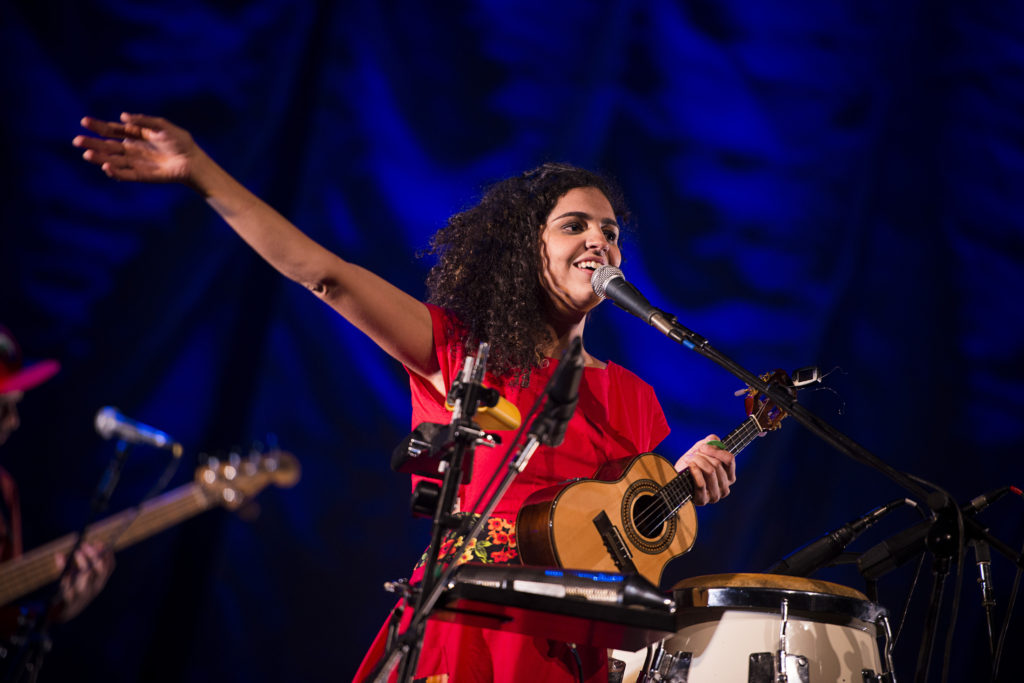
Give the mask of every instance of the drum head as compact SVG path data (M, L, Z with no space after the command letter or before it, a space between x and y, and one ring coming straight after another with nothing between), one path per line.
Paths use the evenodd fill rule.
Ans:
M688 578L676 584L672 591L678 608L715 608L778 612L783 598L787 601L788 609L796 616L872 629L879 616L887 614L883 608L868 601L864 594L854 589L831 582L800 577L766 574L739 573L708 575ZM712 618L709 613L699 618Z
M820 593L845 597L867 601L867 596L852 588L826 581L801 577L773 574L741 573L730 573L699 576L685 579L674 585L673 590L715 587L761 588Z

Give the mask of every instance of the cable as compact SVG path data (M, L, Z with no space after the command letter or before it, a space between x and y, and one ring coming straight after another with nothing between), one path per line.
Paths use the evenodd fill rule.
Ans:
M1018 566L1005 614L993 660L992 681L994 682L998 680L998 676L999 666L1006 637L1009 627L1010 620L1024 570ZM1024 497L1024 493L1017 486L1011 486L1009 491L1020 497ZM1024 546L1022 546L1021 554L1024 554Z
M919 581L924 562L925 556L923 552L919 557L915 571L900 618L900 622L892 639L892 645L894 646L899 637L906 622L906 618L910 607L913 595L916 591L916 588ZM915 509L921 514L922 518L927 519L927 515L921 507L915 504Z
M997 680L1000 661L1010 620L1024 570L1018 567L1011 591L1004 620L994 658L993 669L993 681ZM1021 551L1024 554L1024 545Z
M955 499L946 491L937 485L914 475L907 473L903 473L912 480L924 486L930 487L936 492L944 496L946 501L950 503L955 510L958 530L957 539L957 560L951 609L951 616L947 633L943 663L942 682L947 683L952 646L962 589L962 572L965 553L964 527L962 510L955 503ZM918 677L922 674L927 678L931 652L929 647L928 661L919 661ZM936 607L937 613L941 610L941 603Z
M577 667L577 674L579 683L584 683L584 677L582 660L574 643L567 643L569 650L573 654Z

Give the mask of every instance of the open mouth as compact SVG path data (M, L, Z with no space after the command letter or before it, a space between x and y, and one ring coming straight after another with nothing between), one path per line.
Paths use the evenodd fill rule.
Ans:
M573 264L575 268L592 272L604 265L602 262L594 260L585 260Z

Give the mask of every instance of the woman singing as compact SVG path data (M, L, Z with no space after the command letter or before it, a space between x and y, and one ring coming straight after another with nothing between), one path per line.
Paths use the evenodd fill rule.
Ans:
M126 181L183 183L198 192L232 229L280 273L306 287L406 367L410 377L413 424L450 421L444 399L467 354L474 354L480 341L491 345L485 382L526 414L540 395L569 342L583 335L589 312L601 302L590 284L595 268L621 263L619 235L626 208L610 182L588 171L561 164L548 164L492 185L477 205L452 217L430 242L437 261L428 277L429 301L420 301L368 271L321 247L217 165L184 130L161 118L123 113L118 122L83 118L82 125L96 135L74 138L85 160L100 167L111 178ZM572 478L591 477L601 464L653 450L670 431L653 389L624 367L594 357L584 349L580 400L560 447L541 447L499 503L487 525L487 536L472 547L461 547L455 538L444 544L445 561L518 562L514 525L519 508L530 493ZM450 681L607 681L607 652L602 648L578 647L534 637L429 621L416 677L448 675ZM677 469L689 467L697 486L694 503L704 504L722 499L736 479L733 454L707 443L718 439L712 434L694 445L676 464ZM474 456L474 480L460 490L461 505L471 506L505 454L499 449L479 448ZM383 628L355 677L361 681L373 669L384 650Z

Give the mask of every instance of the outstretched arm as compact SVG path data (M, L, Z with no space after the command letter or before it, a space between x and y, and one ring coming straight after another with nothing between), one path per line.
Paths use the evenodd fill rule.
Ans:
M81 125L99 137L79 135L72 143L83 150L83 159L99 166L111 179L156 183L182 183L197 191L243 240L279 272L310 290L372 339L384 350L421 376L439 385L439 371L434 354L430 315L424 304L376 275L333 254L302 232L283 216L243 186L206 154L187 131L162 118L126 113L116 122L83 117Z

